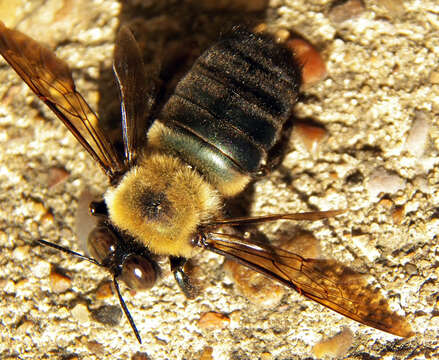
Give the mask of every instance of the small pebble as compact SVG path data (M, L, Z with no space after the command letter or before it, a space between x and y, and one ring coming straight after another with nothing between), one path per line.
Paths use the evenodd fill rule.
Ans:
M227 260L224 265L224 268L233 279L240 293L253 303L261 307L268 308L273 308L279 304L286 291L284 287L276 283L262 275L243 266L233 261Z
M150 360L150 358L147 354L147 353L140 352L136 352L136 353L132 355L131 360Z
M329 174L330 178L334 180L338 180L339 178L339 176L337 172L335 171L330 171Z
M403 206L396 206L394 210L392 212L392 216L393 222L396 226L397 225L401 224L405 214L405 207Z
M62 293L70 289L71 285L71 279L67 276L59 272L55 269L52 269L52 270L49 276L50 286L52 290L52 292L57 293Z
M48 210L44 205L42 202L32 200L30 203L32 210L34 213L35 214L40 218L45 215L48 211Z
M102 357L104 354L104 346L100 343L96 341L88 341L86 344L86 345L88 349L91 353L100 357Z
M376 169L370 176L369 180L367 184L367 188L369 195L371 199L377 198L381 194L393 194L400 190L405 188L405 181L401 177L396 174L388 172L387 170L381 169Z
M203 349L199 359L202 360L213 360L213 348L209 346Z
M379 205L384 207L388 209L389 209L393 206L394 202L389 199L383 198L385 199L380 200L378 204Z
M437 70L433 71L432 71L430 75L430 83L435 85L439 84L439 71Z
M0 243L6 243L6 242L8 239L8 235L5 231L1 230L0 231Z
M326 356L340 358L344 357L347 353L352 344L353 338L353 334L348 328L344 328L341 332L334 336L328 339L323 340L318 343L313 347L312 351L316 357L321 358Z
M29 254L30 248L28 245L22 245L24 246L19 246L14 249L12 255L13 259L17 260L18 261L24 261L24 260L29 258Z
M261 356L260 359L263 360L271 360L273 359L273 355L271 353L267 352L263 352L262 354L261 352Z
M410 275L416 275L418 272L416 265L415 265L411 263L406 263L404 266L405 271Z
M303 66L302 71L302 77L303 85L308 85L313 84L322 80L327 76L326 64L320 54L311 44L306 41L302 39L295 38L290 40L286 42L286 46L293 51L295 56L299 63Z
M1 97L0 102L6 107L10 105L17 97L17 93L18 94L22 91L22 87L18 85L13 85L8 88L8 89L5 94ZM2 2L0 2L0 9L1 11ZM3 17L2 20L4 19Z
M22 289L27 287L29 283L29 280L25 278L23 279L22 279L16 282L15 285L16 289Z
M379 5L385 8L388 14L391 18L397 18L402 16L405 12L406 11L403 0L379 0Z
M359 0L349 0L342 2L336 2L334 6L330 9L329 16L330 20L335 23L341 23L345 21L359 16L365 11L365 7L363 1Z
M100 284L95 293L96 299L98 300L102 300L110 297L113 296L112 282L111 281L107 281L101 284Z
M41 279L46 278L49 276L50 276L50 272L52 271L52 265L48 262L44 260L39 260L33 267L33 275L36 277Z
M8 284L8 280L0 278L0 290L5 291L5 289Z
M90 315L87 307L83 304L77 304L71 311L73 318L79 322L83 323L91 321L90 320Z
M304 232L295 236L294 238L290 239L282 239L280 240L282 244L280 247L288 251L299 254L301 256L306 258L319 259L322 255L321 250L320 243L312 234Z
M111 326L115 326L119 324L122 318L122 311L119 305L104 305L95 310L92 311L92 317L97 321L103 324L109 325Z
M236 310L229 314L229 316L232 327L236 327L235 328L239 327L239 325L241 321L242 312L240 310Z
M62 167L53 167L49 169L48 173L47 184L49 188L51 188L65 181L70 175L70 173Z
M17 333L20 334L31 334L35 328L36 324L33 322L29 320L25 320L17 329Z
M40 220L43 225L53 225L54 221L54 216L52 212L50 211L48 211L42 216Z
M318 152L319 146L326 137L327 133L325 129L321 127L316 126L303 123L297 123L294 128L294 132L301 141L309 153L315 156Z
M431 124L426 114L422 112L418 111L416 114L411 127L408 134L404 147L407 151L416 157L421 157L424 153L428 139Z
M207 312L202 315L198 321L198 326L202 329L209 330L222 329L228 326L229 326L230 321L229 317L223 314L215 312Z
M39 112L37 113L33 116L33 121L36 122L46 122L47 120L45 116L44 116Z

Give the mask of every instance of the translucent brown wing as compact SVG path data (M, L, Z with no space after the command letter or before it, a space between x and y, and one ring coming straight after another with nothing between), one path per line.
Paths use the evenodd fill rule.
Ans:
M100 128L98 122L98 118L80 94L76 91L69 67L63 60L57 58L55 54L36 41L21 32L8 28L0 21L0 53L39 98L44 101L47 105L63 122L91 155L101 166L111 179L125 170L112 146Z
M356 321L401 337L408 337L413 335L411 328L404 318L391 311L385 299L379 291L368 285L365 276L333 260L306 259L296 254L277 248L243 239L233 235L216 233L208 233L205 237L199 240L198 246L222 255L292 288L301 294L339 313Z
M119 32L116 41L113 69L118 82L121 98L122 127L125 152L125 159L130 167L135 161L137 150L141 148L146 139L146 134L148 129L152 123L152 119L149 116L153 103L152 95L154 83L147 78L140 50L136 41L130 30L126 27L122 27Z
M295 220L299 221L301 220L314 221L321 220L336 216L342 214L347 210L331 210L329 211L318 211L297 213L277 214L258 216L245 217L215 220L205 225L209 228L220 226L220 225L237 226L255 224L279 220Z

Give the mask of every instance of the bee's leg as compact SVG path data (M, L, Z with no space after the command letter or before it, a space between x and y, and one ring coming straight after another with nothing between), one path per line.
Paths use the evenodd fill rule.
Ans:
M184 272L184 266L188 260L183 257L178 257L170 256L169 258L171 269L174 275L175 280L187 298L192 299L196 297L196 289L192 284L190 280L188 275Z

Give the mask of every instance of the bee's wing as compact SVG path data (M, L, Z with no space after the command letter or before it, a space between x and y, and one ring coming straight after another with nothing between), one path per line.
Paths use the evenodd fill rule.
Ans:
M240 238L234 235L215 233L208 233L203 241L198 245L228 258L282 283L309 298L347 317L364 324L404 338L413 335L411 328L404 318L391 311L385 299L379 291L368 286L365 276L333 260L307 259L282 249Z
M205 225L207 228L216 227L221 225L236 226L255 224L279 220L301 220L314 221L321 220L336 216L344 213L347 210L330 210L328 211L317 211L297 213L277 214L266 215L260 216L253 216L236 218L222 219L214 220Z
M99 126L97 117L81 95L76 91L69 67L64 61L56 57L54 53L36 41L21 32L8 28L0 21L0 52L5 59L38 97L45 102L50 109L56 114L91 155L101 166L109 177L112 178L124 170L124 168L112 146Z
M121 99L122 127L125 153L125 159L129 165L133 164L136 160L137 150L141 148L146 139L146 133L152 123L152 119L149 116L153 103L151 96L153 89L153 83L147 78L140 50L138 45L131 31L124 25L120 30L116 39L113 68L119 87Z

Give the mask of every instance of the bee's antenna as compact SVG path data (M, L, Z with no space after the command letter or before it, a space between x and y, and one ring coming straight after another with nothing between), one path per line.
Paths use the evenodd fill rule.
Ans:
M128 309L120 292L119 286L117 280L115 276L113 276L113 283L116 290L116 292L118 296L120 304L124 313L127 318L134 333L139 343L141 344L142 342L140 335L137 329L133 319Z
M36 241L42 245L54 248L61 251L79 258L90 262L94 264L99 266L103 266L103 265L94 259L85 255L75 252L67 248L61 246L54 243L49 242L40 239Z
M122 309L129 322L132 329L140 345L142 342L140 335L137 329L133 319L128 309L120 292L120 289L116 278L113 274L113 281L116 292ZM106 267L94 259L61 246L54 243L49 242L39 239L41 240L37 240L41 245L48 246L79 258L90 262L96 265Z

